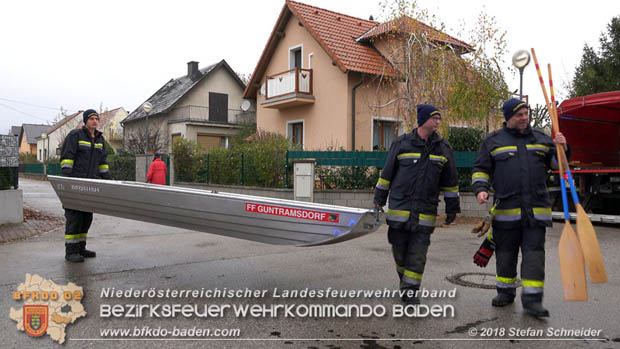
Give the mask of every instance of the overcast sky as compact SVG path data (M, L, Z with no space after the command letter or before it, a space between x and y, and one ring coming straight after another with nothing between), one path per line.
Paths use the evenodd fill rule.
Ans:
M131 0L85 1L37 1L21 0L2 2L0 18L0 133L7 134L10 126L25 123L48 123L55 117L60 106L71 111L102 106L111 109L122 106L129 112L133 110L170 79L186 74L186 63L191 60L199 61L201 68L224 58L235 71L250 74L254 68L285 0L171 1L135 1ZM556 93L562 95L562 84L571 79L580 60L585 42L598 49L598 38L613 17L620 15L620 1L539 1L523 0L514 2L477 0L462 1L434 0L419 0L419 6L429 10L445 23L449 34L455 34L461 23L474 23L481 10L496 18L499 29L507 31L508 52L504 61L509 65L513 53L519 49L535 48L541 65L552 64ZM380 0L301 0L307 4L366 19L371 15L379 19L382 13ZM524 71L524 94L529 94L533 103L544 103L534 66L530 64ZM511 90L519 88L518 74L507 73L507 81Z

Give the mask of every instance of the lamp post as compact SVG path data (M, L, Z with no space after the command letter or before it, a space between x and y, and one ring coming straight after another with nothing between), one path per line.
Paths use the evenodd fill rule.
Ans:
M145 119L145 139L146 143L145 148L145 182L147 177L148 169L148 163L147 159L149 148L149 139L150 137L148 123L148 118L149 114L152 110L152 104L148 102L146 102L142 105L142 109L145 113L146 114Z
M513 66L519 69L520 76L520 80L519 99L522 100L523 96L522 90L523 80L523 71L525 67L529 64L530 60L530 54L525 50L519 50L513 54L512 59Z

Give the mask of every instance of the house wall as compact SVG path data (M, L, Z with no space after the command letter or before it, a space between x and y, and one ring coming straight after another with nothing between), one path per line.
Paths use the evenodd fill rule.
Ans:
M58 156L59 157L61 156L56 154L56 149L59 148L64 141L65 138L72 130L80 128L83 126L83 121L82 112L52 132L48 135L49 141L48 147L50 154L50 158Z
M209 107L209 92L228 94L228 109L237 110L240 114L243 100L243 89L236 80L224 66L212 72L183 97L175 107L191 106L189 105ZM229 122L233 122L230 118L233 113L229 113Z
M265 75L261 79L260 84L266 83L266 76L275 74L289 70L289 48L302 44L302 68L308 68L308 55L312 52L313 86L313 94L316 101L312 104L282 109L271 109L262 107L260 103L265 101L265 96L257 94L257 127L262 130L278 133L283 135L287 135L287 121L304 120L304 149L309 150L344 147L350 150L350 113L347 115L347 105L350 103L347 98L348 79L346 74L333 64L330 57L308 31L305 27L299 25L299 19L292 14L285 28L285 36L281 38L267 66Z
M36 153L36 145L34 145L34 149L29 143L27 143L27 136L25 131L23 131L22 134L22 138L19 149L19 153L32 153Z
M363 82L356 90L356 102L355 127L356 131L355 138L355 149L368 151L372 149L372 135L373 120L376 119L395 121L402 120L404 116L399 115L398 110L398 102L389 105L384 107L379 108L394 99L396 90L399 86L391 83L382 82L378 76L373 75L371 76L365 76ZM353 87L359 83L362 75L358 73L348 73L348 99L347 112L349 123L351 122L352 92Z
M121 121L125 119L128 115L127 111L123 108L119 108L109 119L103 126L101 130L103 133L104 137L109 144L113 147L115 151L121 149L123 145L123 130L120 124Z

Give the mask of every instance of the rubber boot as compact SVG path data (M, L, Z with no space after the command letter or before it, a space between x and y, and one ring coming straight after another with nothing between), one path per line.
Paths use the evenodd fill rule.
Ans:
M405 288L401 289L406 292L401 296L401 299L405 304L410 305L415 305L420 304L420 300L418 296L417 295L419 288L420 287L407 287L409 288ZM409 293L413 293L413 295L408 295Z
M542 302L543 294L541 293L537 293L533 294L521 294L522 303L524 310L529 314L537 318L545 317L549 317L549 311L542 306Z
M516 292L515 288L499 288L498 286L497 291L498 295L493 298L492 301L492 306L499 307L507 306L508 305L513 303L516 295Z
M87 258L92 258L96 257L96 252L85 249L86 243L85 241L81 241L80 243L79 241L79 253L82 257Z
M70 262L77 263L82 262L84 261L84 257L79 253L79 245L76 243L66 243L65 246L66 246L66 250L65 259Z

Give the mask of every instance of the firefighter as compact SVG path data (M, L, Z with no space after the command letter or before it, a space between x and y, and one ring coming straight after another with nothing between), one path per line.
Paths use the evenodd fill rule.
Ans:
M522 100L511 98L503 104L503 113L506 120L502 129L493 132L482 142L472 175L472 187L480 204L487 203L490 186L494 188L493 224L492 240L495 244L496 260L496 280L497 295L492 301L492 306L504 306L513 303L516 294L518 248L522 250L521 274L522 293L521 297L523 308L530 314L536 317L546 317L550 314L542 305L544 282L545 253L544 248L546 227L551 227L551 204L545 183L548 169L556 167L555 150L554 141L542 132L529 126L528 106ZM555 135L555 143L560 145L566 150L566 140L560 132Z
M388 233L388 240L392 247L393 256L400 281L400 288L403 292L402 300L408 304L420 304L417 292L420 287L426 262L426 257L430 242L430 236L434 229L440 192L444 192L446 224L452 223L460 209L457 175L453 151L448 141L440 137L437 132L441 119L441 114L435 106L428 104L421 104L417 106L418 127L410 133L400 136L392 143L383 169L375 189L374 204L376 208L385 206L389 192L389 208L387 213Z
M60 162L63 176L86 178L110 179L105 143L102 133L97 130L100 121L98 113L94 110L90 109L83 112L84 126L80 129L72 130L66 137L63 143ZM86 240L88 231L91 225L93 216L92 212L86 212L65 208L66 225L65 236L66 260L72 262L83 262L85 258L95 258L97 253L86 249Z

